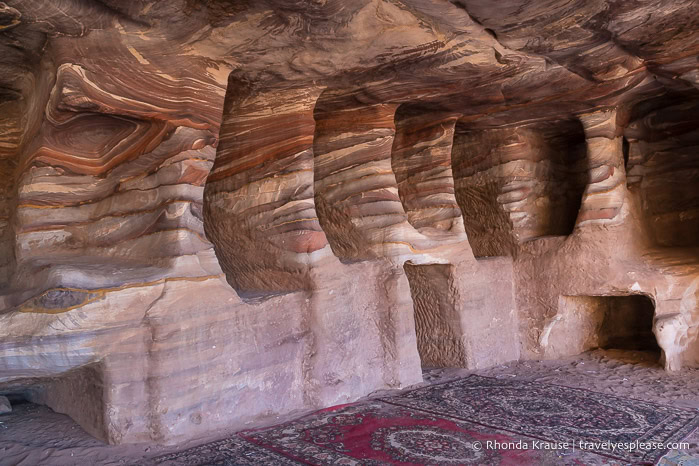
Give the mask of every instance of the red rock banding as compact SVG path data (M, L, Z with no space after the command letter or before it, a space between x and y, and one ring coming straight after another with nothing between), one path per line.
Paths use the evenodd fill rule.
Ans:
M554 358L578 353L626 336L648 339L652 330L667 371L699 365L699 120L699 7L693 2L422 0L227 1L219 0L5 0L0 11L0 394L17 392L71 416L90 433L110 443L149 441L171 444L287 414L351 401L379 389L404 387L422 380L421 365L482 368L520 359ZM596 328L616 309L615 325L645 316L643 333ZM645 302L638 313L627 306Z

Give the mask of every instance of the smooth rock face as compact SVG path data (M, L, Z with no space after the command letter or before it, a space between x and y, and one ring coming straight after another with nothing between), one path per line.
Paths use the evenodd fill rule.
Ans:
M17 393L70 415L90 433L111 443L147 441L173 443L289 413L347 402L378 389L402 387L422 380L421 366L483 368L518 359L555 358L630 340L657 343L666 370L699 365L699 8L695 1L349 0L172 0L14 0L0 3L0 393Z

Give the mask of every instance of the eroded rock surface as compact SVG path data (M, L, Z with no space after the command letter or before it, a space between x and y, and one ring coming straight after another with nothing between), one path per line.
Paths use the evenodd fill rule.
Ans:
M480 368L518 359L557 358L600 346L601 297L646 295L655 308L642 336L654 334L667 370L699 365L699 124L699 6L693 1L360 0L271 0L230 2L221 0L11 0L0 5L0 392L18 393L72 416L90 433L111 443L146 441L170 443L281 414L351 401L377 389L404 387L422 380L421 364ZM634 311L625 308L609 321L621 326Z
M0 396L0 414L4 414L7 413L12 412L12 407L7 397L4 396Z

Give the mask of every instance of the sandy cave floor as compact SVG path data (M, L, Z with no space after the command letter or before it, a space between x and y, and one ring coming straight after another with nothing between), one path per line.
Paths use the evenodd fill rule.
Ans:
M521 361L476 371L460 369L425 369L425 385L446 381L473 373L496 377L504 377L585 388L600 392L699 410L699 369L686 370L679 373L666 373L655 360L655 354L637 351L596 350L574 357L552 361ZM0 466L69 465L98 465L147 464L149 458L228 436L234 432L221 432L218 436L172 447L153 445L131 445L109 446L91 437L67 416L53 412L47 407L27 403L16 405L12 413L0 415ZM699 460L699 432L695 432L688 440L691 446L690 453ZM306 413L296 413L277 419L282 422ZM366 398L381 396L397 391L380 391Z

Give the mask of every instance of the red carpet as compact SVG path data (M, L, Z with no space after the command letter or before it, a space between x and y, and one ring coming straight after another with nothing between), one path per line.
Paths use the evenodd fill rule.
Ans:
M341 462L350 458L361 460L361 464L389 464L412 465L431 463L450 464L470 463L512 465L537 463L538 455L532 451L487 449L488 442L510 443L519 440L496 430L472 424L438 417L425 413L385 404L377 401L326 410L276 428L244 432L240 436L254 444L277 452L301 462L313 464L351 464Z

